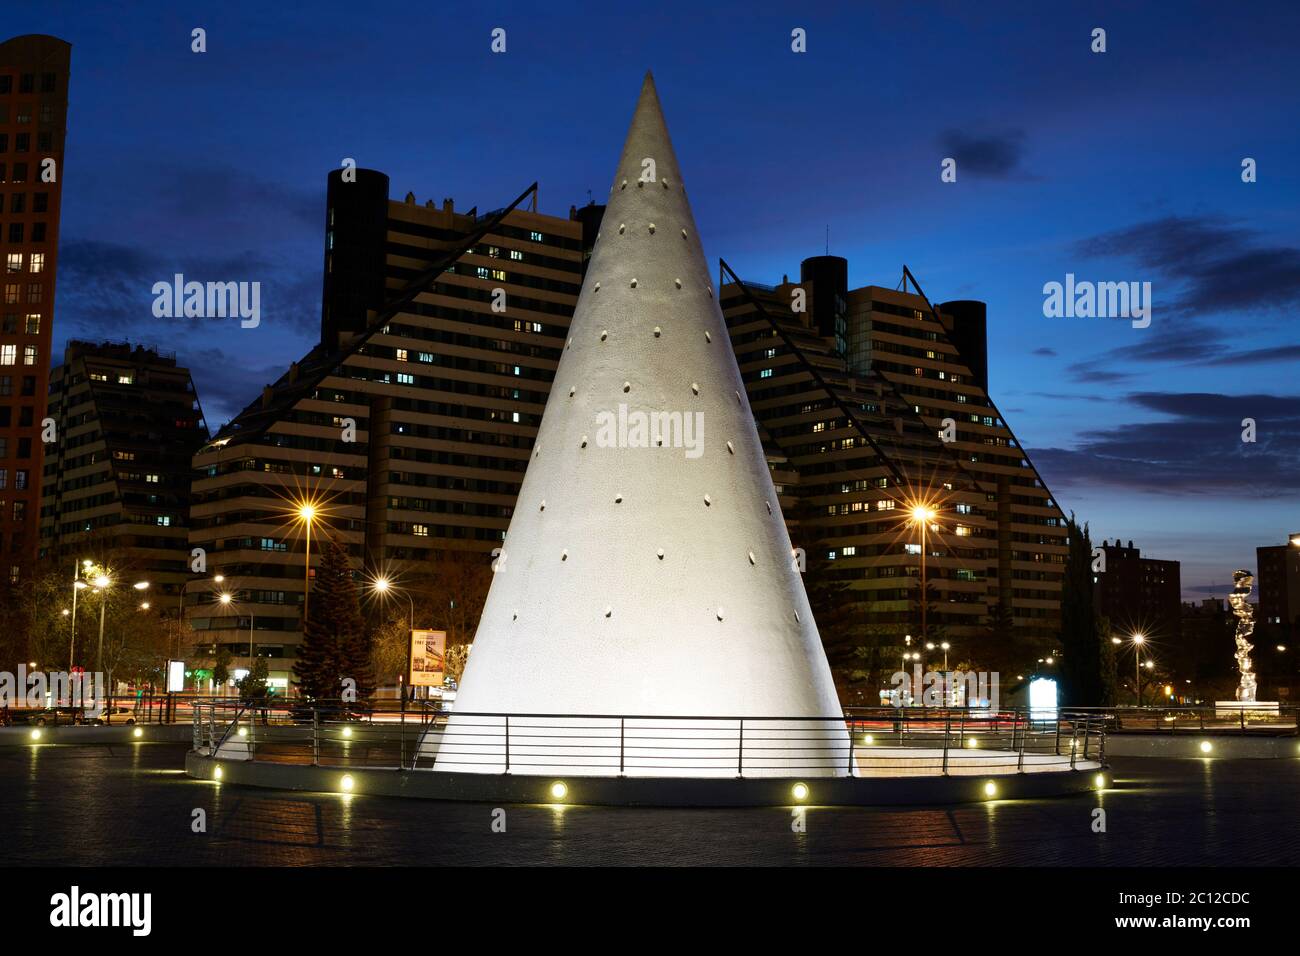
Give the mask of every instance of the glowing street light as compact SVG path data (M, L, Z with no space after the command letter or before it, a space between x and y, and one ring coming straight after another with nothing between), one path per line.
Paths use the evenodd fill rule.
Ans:
M936 513L933 508L925 504L917 504L911 510L910 515L913 522L919 525L920 533L920 593L921 615L921 640L924 641L927 635L927 606L928 602L926 588L926 556L927 548L926 539L928 526L934 520Z
M317 506L310 500L296 502L295 515L296 519L303 523L305 530L304 587L303 624L305 630L309 612L310 584L310 555L312 526L319 514Z

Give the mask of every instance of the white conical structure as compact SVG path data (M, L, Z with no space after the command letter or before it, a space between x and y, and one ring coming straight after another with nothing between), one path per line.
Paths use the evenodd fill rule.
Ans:
M694 776L847 773L848 745L844 722L774 722L760 718L837 717L842 713L791 546L651 77L647 73L540 429L448 727L426 739L420 754L439 771L500 772L507 769L504 717L470 717L467 712L510 716L509 772ZM720 722L603 719L620 716L747 718ZM519 718L526 715L603 715L601 719Z

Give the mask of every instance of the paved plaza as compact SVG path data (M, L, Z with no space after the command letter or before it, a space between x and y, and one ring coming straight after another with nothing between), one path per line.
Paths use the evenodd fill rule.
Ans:
M536 864L832 864L967 866L1002 865L1138 866L1292 864L1300 855L1300 829L1290 825L1300 796L1300 760L1186 760L1119 758L1112 762L1116 788L1099 795L931 808L808 808L805 833L793 832L790 811L781 809L675 810L528 806L506 807L506 833L492 832L492 806L245 789L189 779L182 773L185 745L132 746L65 746L0 750L0 860L5 864L327 865ZM206 811L207 834L191 832L195 809ZM1105 808L1106 833L1094 832L1094 810Z

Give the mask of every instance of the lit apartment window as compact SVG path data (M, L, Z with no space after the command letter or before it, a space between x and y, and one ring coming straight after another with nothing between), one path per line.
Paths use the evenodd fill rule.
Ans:
M11 366L16 364L16 360L17 346L12 344L4 344L0 346L0 366Z
M22 271L22 253L8 253L6 259L6 271L9 273L17 273Z
M856 556L856 546L845 546L841 552L843 556Z
M541 233L533 230L530 234L530 239L536 242L540 242L544 241L544 235Z
M398 372L396 377L398 384L414 385L414 375L409 373L402 373Z
M412 534L416 536L428 536L429 532L428 526L424 524L412 524Z
M116 379L118 385L129 385L133 384L133 373L119 373Z
M969 527L962 525L957 525L955 529L955 534L958 536L971 536L971 530Z
M890 499L877 500L876 507L878 511L882 511L893 510L895 506L894 500Z
M921 552L921 548L920 544L908 543L904 545L906 554L919 555Z
M509 258L514 261L523 261L524 256L520 250L509 250Z
M815 433L824 431L826 426L825 422L820 421L813 423L812 431Z
M6 283L4 287L4 304L17 304L19 300L19 294L20 288L17 283Z
M479 266L481 267L476 267L476 276L479 278L484 279L488 278L489 270L485 267Z
M492 278L498 281L507 281L507 273L503 270L494 269L490 270L491 279Z
M25 318L25 331L29 334L40 334L41 316L39 313L28 313Z
M148 483L159 483L161 477L157 474L145 474L145 481Z
M495 246L487 246L487 256L494 258L499 258L501 253L500 248Z
M34 366L37 362L37 350L35 346L24 346L23 351L23 364L27 366Z
M171 525L170 516L162 515L158 515L156 519L157 526L168 527Z
M760 370L760 378L771 378L774 371L770 368Z

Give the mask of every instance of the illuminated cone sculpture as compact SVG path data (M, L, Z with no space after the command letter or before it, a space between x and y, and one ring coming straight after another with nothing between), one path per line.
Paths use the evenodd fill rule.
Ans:
M669 776L786 776L847 773L848 738L829 670L709 274L652 78L647 73L552 389L450 721L422 742L420 766L456 772ZM836 719L827 721L778 721L791 717Z

